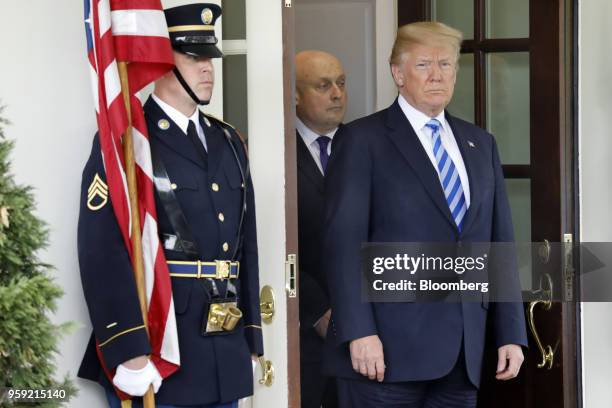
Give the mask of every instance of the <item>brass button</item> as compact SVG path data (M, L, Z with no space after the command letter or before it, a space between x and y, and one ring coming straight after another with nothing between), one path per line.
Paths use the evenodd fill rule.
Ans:
M226 242L224 242L222 246L223 251L226 252L229 250L229 244Z
M214 192L218 192L219 190L219 185L216 183L212 183L212 186L211 187Z
M224 215L223 213L219 213L218 216L219 221L224 222Z
M178 189L177 188L177 184L173 183L171 185L171 189L174 190Z

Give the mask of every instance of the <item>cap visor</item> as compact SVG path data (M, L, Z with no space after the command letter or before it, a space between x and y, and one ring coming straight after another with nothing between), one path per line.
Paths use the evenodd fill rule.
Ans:
M181 52L192 55L201 56L212 58L219 58L223 57L223 53L214 45L206 44L195 44L191 45L183 45L178 47Z

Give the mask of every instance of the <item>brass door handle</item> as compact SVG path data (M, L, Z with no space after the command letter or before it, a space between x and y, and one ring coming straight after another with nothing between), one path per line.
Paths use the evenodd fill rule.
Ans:
M542 355L542 361L536 367L541 368L545 367L550 370L552 367L554 357L554 353L551 346L547 345L544 347L535 327L534 310L538 304L542 304L545 310L550 310L552 305L552 301L538 300L529 303L528 322L533 336L536 342L537 347Z
M259 357L259 361L262 371L262 376L260 380L259 379L259 384L264 385L269 387L273 385L274 379L274 369L273 364L270 360L266 360L264 356Z
M275 300L274 291L272 287L268 285L261 288L260 295L260 310L262 321L265 323L270 324L275 314Z
M541 299L530 302L528 308L528 321L531 332L535 340L537 346L542 356L542 361L537 366L538 368L542 368L546 367L548 370L552 369L554 358L554 352L551 346L549 345L544 346L536 329L535 322L534 311L536 307L541 304L546 311L550 310L552 306L552 279L547 273L544 278L547 285L546 289L542 288L542 280L540 283L540 289L534 293L540 293L548 299Z

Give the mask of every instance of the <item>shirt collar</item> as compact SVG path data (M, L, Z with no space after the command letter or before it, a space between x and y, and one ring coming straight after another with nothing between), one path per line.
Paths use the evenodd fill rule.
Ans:
M403 112L415 130L422 130L431 119L437 119L440 123L443 130L446 130L447 124L444 110L438 114L435 118L431 118L412 106L411 104L407 102L405 98L400 94L398 97L398 102Z
M187 130L190 120L193 121L197 130L200 126L199 119L199 110L197 107L192 115L188 117L173 107L162 100L154 94L152 94L152 97L155 101L175 124L183 131L183 133L187 134Z
M333 140L333 138L338 129L336 128L329 132L325 134L321 135L315 132L309 128L296 116L296 120L295 125L297 130L303 139L306 145L310 145L316 141L320 136L326 136Z

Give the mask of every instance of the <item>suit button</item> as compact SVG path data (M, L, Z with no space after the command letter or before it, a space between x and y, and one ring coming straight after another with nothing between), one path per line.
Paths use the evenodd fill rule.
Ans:
M177 188L177 185L174 183L171 184L171 189L174 190L178 189Z
M218 218L220 222L224 222L224 215L223 213L219 213L218 216Z
M223 251L226 252L229 250L229 244L226 242L224 242L222 246Z
M214 192L218 192L219 190L219 185L216 183L212 183L211 187Z

